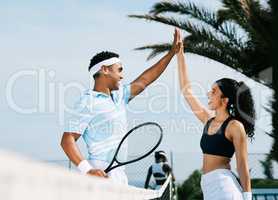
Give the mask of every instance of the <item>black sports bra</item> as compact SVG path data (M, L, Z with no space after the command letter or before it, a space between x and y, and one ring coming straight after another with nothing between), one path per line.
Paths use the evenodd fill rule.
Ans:
M232 157L235 151L233 143L226 138L225 135L225 130L230 120L234 119L230 117L228 117L222 124L221 126L215 134L211 135L208 134L208 130L209 126L214 118L209 119L204 128L202 137L200 143L201 148L203 153L208 154L222 156L230 158Z

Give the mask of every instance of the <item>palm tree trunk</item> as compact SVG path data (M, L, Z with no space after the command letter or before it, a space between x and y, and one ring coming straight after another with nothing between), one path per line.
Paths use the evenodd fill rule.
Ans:
M272 57L274 62L273 71L273 85L274 95L272 105L272 112L273 110L272 119L272 124L273 128L272 130L272 134L274 137L273 144L271 152L272 159L278 162L278 58L276 54L277 54L278 50L278 37L277 39L278 33L278 26L277 28L278 20L278 4L277 0L270 0L273 9L274 19L273 25L274 35L276 35L276 37L274 37L274 43L272 52L273 56Z

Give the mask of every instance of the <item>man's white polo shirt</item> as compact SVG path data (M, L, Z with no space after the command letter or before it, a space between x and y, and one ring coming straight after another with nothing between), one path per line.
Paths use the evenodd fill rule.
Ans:
M110 163L117 147L124 134L128 133L127 132L127 124L126 107L130 98L130 85L123 85L125 86L120 86L119 90L113 91L111 92L111 96L104 93L99 92L91 90L86 90L79 100L76 104L72 116L66 123L65 132L73 132L81 134L87 146L90 160L97 160L106 162ZM123 158L127 156L124 152Z

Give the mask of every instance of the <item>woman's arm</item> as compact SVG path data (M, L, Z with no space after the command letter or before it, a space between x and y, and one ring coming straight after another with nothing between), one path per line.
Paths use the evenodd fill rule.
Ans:
M235 149L236 157L237 169L240 179L241 184L244 192L251 192L251 184L249 172L248 162L247 143L246 133L244 127L242 123L236 120L233 120L230 124L229 131L229 135L231 135L232 139Z
M199 100L192 94L192 90L188 74L187 66L185 60L185 56L183 52L183 46L182 44L180 50L177 55L178 66L179 76L180 88L185 99L188 103L190 105L191 109L196 116L201 122L205 124L209 118L213 117L213 113L211 112L203 106Z
M152 173L152 166L150 166L148 170L148 172L147 177L145 181L144 188L148 189L149 185L149 183Z

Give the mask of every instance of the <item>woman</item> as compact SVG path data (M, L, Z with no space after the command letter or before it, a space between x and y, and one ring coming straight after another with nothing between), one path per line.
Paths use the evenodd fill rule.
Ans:
M145 182L145 186L144 186L146 189L149 188L149 183L152 175L155 181L156 185L155 190L162 188L161 187L167 179L170 174L172 175L172 180L175 181L175 177L174 176L171 168L169 164L168 165L168 160L165 152L161 150L160 151L156 151L154 157L155 155L155 163L153 164L149 167L147 177Z
M206 109L196 97L192 93L183 51L183 46L177 54L180 86L184 97L190 106L193 112L200 121L205 124L200 144L203 154L203 174L201 180L201 186L205 200L252 200L250 177L248 168L247 145L247 137L253 138L254 132L254 125L255 115L253 99L249 88L242 82L238 82L232 79L224 78L215 82L208 94L209 103L208 104L209 109ZM240 184L236 179L230 169L230 161L234 153L236 156L237 169L240 180ZM179 37L180 42L183 43L180 35Z

